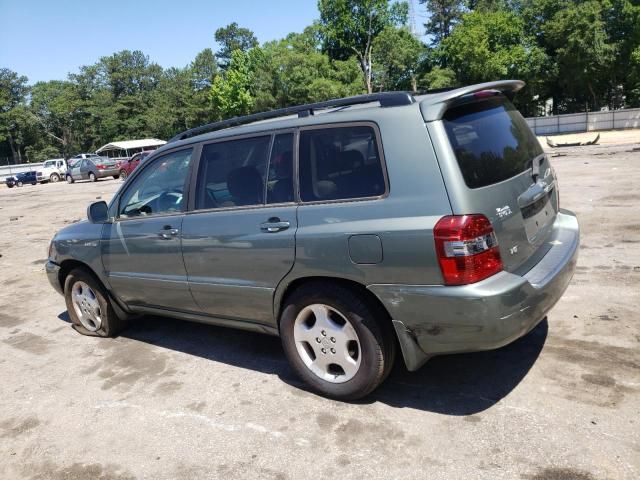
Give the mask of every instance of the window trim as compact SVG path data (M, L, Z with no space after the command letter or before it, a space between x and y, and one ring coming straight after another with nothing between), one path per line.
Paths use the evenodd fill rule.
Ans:
M197 159L194 163L194 173L191 180L190 189L193 193L190 197L188 207L184 213L189 215L192 214L222 212L226 212L240 210L249 210L298 205L298 197L296 193L298 188L297 167L297 140L299 136L298 128L282 128L284 129L266 130L262 131L222 137L201 142L198 144L200 148ZM291 133L294 135L293 141L294 183L294 201L281 203L266 203L266 192L263 197L264 203L260 204L211 208L205 209L196 209L197 184L197 180L200 173L200 164L202 160L202 154L205 147L212 144L241 140L251 138L270 137L266 169L268 175L271 159L271 155L276 135L282 134Z
M197 144L191 144L182 146L169 150L163 151L160 155L145 162L134 171L132 175L128 178L122 190L114 199L109 208L110 212L112 208L116 208L112 216L114 222L129 221L138 221L150 218L154 218L169 217L184 214L191 196L189 186L193 175L194 155L200 155L201 145ZM142 216L130 217L120 217L120 209L122 197L131 189L137 177L143 174L144 171L167 156L175 153L188 150L192 150L191 158L183 187L183 195L186 195L186 200L183 204L180 211L176 212L168 212Z
M306 126L298 128L298 134L295 152L296 150L295 174L296 200L300 206L339 203L345 203L376 200L386 199L390 193L390 187L385 156L379 126L374 121L354 121L352 122L338 122ZM337 128L358 127L371 127L374 133L385 185L385 190L382 195L324 200L303 201L300 196L299 173L299 157L300 139L302 132L309 130L321 130Z

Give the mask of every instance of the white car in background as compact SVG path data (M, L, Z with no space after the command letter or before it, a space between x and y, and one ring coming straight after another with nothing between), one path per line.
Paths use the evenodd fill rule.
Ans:
M37 181L40 183L50 182L55 183L65 178L68 167L67 162L62 158L46 160L36 174Z

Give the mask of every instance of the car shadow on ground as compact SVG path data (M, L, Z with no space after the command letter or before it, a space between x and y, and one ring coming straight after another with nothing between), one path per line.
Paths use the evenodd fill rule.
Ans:
M372 394L357 403L365 404L379 402L400 408L411 408L456 416L476 414L492 406L511 392L527 374L537 359L547 338L548 324L546 318L537 327L524 337L509 345L493 351L435 357L416 372L407 372L400 355L388 379ZM145 316L132 322L121 336L160 347L239 367L276 375L284 382L298 389L306 390L305 385L295 376L284 355L279 338L261 334L154 316ZM58 315L61 320L69 322L68 312Z

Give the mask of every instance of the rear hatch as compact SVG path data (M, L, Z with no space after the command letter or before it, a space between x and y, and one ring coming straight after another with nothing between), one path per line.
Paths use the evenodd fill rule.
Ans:
M536 263L550 247L546 241L550 235L559 206L555 174L538 141L524 119L506 96L497 90L485 90L462 96L449 103L440 120L429 126L436 134L431 136L440 140L438 160L441 164L454 214L484 214L491 222L496 234L504 267L508 271L525 271Z

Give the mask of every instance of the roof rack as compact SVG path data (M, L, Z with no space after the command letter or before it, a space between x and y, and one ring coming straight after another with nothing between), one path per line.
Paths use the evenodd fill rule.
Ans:
M379 102L381 107L388 107L408 105L415 102L414 97L408 92L381 92L379 93L367 94L331 100L298 106L288 107L280 109L238 117L234 117L226 120L208 124L187 130L171 138L168 143L174 142L202 134L227 128L264 120L296 114L301 118L313 115L315 110L349 106L374 102Z

